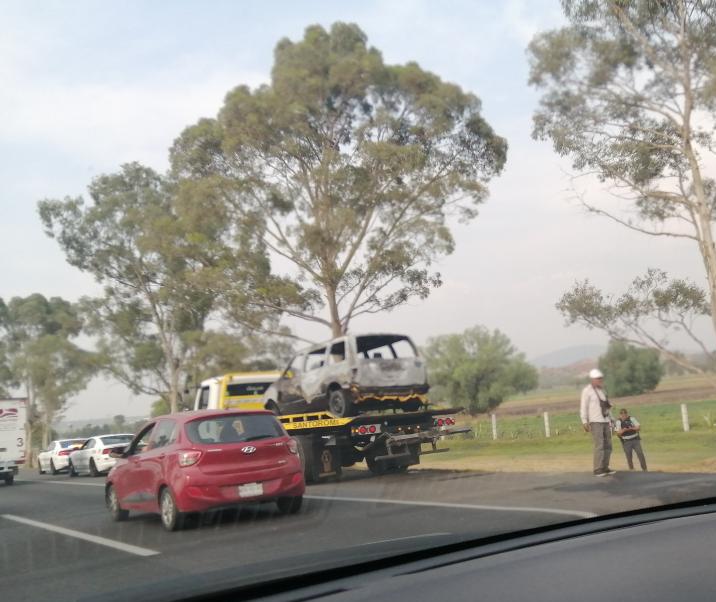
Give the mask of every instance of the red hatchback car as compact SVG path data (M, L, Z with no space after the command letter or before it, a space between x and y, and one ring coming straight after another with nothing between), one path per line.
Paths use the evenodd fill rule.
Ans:
M281 513L295 513L300 509L305 488L302 468L296 441L289 437L272 412L264 411L220 411L187 412L158 417L142 429L125 449L114 454L120 458L107 477L105 496L107 506L113 519L119 521L127 519L130 510L159 513L164 527L170 531L180 528L187 513L192 513L249 502L275 501Z

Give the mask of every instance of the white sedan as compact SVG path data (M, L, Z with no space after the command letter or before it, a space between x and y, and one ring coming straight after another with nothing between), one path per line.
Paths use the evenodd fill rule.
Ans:
M75 448L80 446L86 442L86 437L79 439L72 439L54 440L49 443L48 447L41 451L37 456L39 473L42 474L48 472L54 475L61 471L67 469L69 462L69 455Z
M88 439L81 448L71 452L69 459L69 476L76 476L80 474L88 474L94 477L107 472L116 464L116 459L110 456L110 452L115 449L127 446L133 440L134 434L107 434L109 435L94 436Z

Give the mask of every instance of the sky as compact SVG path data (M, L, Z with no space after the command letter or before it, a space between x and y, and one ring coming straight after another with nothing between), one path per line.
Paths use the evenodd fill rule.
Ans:
M215 116L227 91L239 84L258 85L269 81L274 44L283 37L299 40L306 25L357 22L388 64L414 62L480 97L486 119L509 144L506 170L490 184L490 197L470 225L453 224L457 250L436 265L445 283L425 301L415 301L393 312L355 321L354 330L389 330L410 334L419 345L432 336L462 331L477 324L503 331L528 358L573 345L606 344L605 336L576 326L566 327L554 303L575 281L588 278L606 291L621 292L635 276L654 266L702 284L704 275L696 249L684 241L657 241L585 213L575 199L572 168L545 143L531 139L531 121L539 94L528 86L527 44L538 31L557 27L563 22L558 0L455 1L438 3L427 0L262 2L196 1L102 3L87 1L0 0L0 297L7 298L40 292L73 300L100 291L91 277L67 265L56 243L45 235L35 210L38 199L83 195L90 180L100 174L115 171L125 162L140 161L160 171L168 168L167 149L183 128L200 118ZM149 399L134 396L121 385L98 379L71 403L65 417L73 420L118 414L147 414ZM611 202L595 183L580 181L576 188L594 202ZM297 324L300 333L315 338L326 337Z

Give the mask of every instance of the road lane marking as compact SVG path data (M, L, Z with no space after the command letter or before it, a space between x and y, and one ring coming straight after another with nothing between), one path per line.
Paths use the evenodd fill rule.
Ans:
M78 486L105 487L105 483L96 483L69 481L43 480L28 480L23 482L34 483L43 483L63 485Z
M583 511L538 507L521 507L489 505L468 504L441 502L433 502L401 500L374 498L346 497L338 497L307 495L304 498L309 499L332 501L338 501L362 503L385 504L403 505L425 507L433 507L478 510L486 510L512 512L544 513L562 515L575 516L581 518L592 518L597 516L597 514Z
M93 535L47 523L41 522L10 514L1 514L0 518L53 532L78 539L112 548L132 554L144 557L158 555L158 551L153 550L132 545L102 537Z
M357 547L378 544L400 541L422 538L444 536L453 535L448 532L438 532L436 533L432 533L401 537L382 540L367 542L359 544L354 544L353 547Z

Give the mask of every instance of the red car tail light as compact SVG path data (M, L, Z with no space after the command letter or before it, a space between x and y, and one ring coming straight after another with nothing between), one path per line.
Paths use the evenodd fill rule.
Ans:
M361 426L358 428L358 432L363 435L367 433L367 429L365 426Z
M286 444L291 454L298 454L298 445L296 441L297 440L291 439Z
M63 450L58 452L58 456L66 456L70 455L71 451L74 451L72 450Z
M112 449L113 448L104 448L101 453L107 455L111 453Z
M440 417L437 421L437 426L442 427L444 425L445 421L441 418Z
M182 451L178 452L178 460L179 466L184 467L193 466L200 458L203 452L194 450L187 451Z
M376 431L376 426L374 425L370 425L368 428L369 432L371 433L375 433Z

